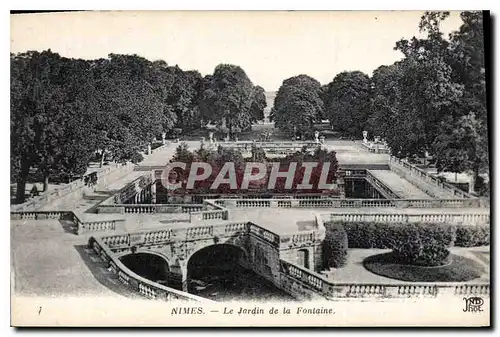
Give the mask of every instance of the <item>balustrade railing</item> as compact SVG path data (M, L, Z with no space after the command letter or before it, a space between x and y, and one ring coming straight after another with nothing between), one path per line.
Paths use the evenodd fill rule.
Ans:
M280 260L282 277L288 277L295 280L328 298L332 299L339 298L358 298L369 297L392 298L423 297L436 297L442 295L467 296L489 296L490 290L490 285L486 283L417 283L397 284L363 283L338 283L328 279L322 275L284 260Z
M470 199L348 199L326 198L316 198L306 199L296 198L280 199L277 198L273 199L218 199L210 201L217 205L228 208L252 208L256 207L269 208L289 208L293 207L308 208L403 208L489 208L489 204L476 198Z
M26 211L24 212L11 212L10 215L11 220L34 220L63 219L72 219L72 212L64 211Z
M444 194L459 198L474 198L470 194L465 192L450 184L442 181L421 169L411 164L404 160L391 156L389 163L390 169L416 185L425 189L425 186L419 185L418 180L429 184L438 189L438 192L431 190L426 191L436 197L441 196Z
M280 243L280 236L264 228L253 223L249 223L249 234L256 236L268 242L277 247L279 247Z
M76 217L78 220L76 221L77 225L77 234L85 234L90 232L113 231L119 229L123 229L124 221L123 219L109 220L87 221L83 222Z
M426 222L434 223L435 222L457 223L472 224L484 224L490 222L490 214L482 213L456 214L458 213L438 213L416 214L379 213L366 213L362 214L346 213L330 213L328 217L330 221L357 222L401 222L405 223Z
M48 205L77 191L82 191L85 186L83 178L61 186L57 187L54 191L32 198L24 203L17 205L11 205L11 211L15 212L26 211L34 211ZM97 186L100 186L106 183L109 176L121 172L125 173L133 171L133 164L127 164L127 165L107 167L96 172L98 180Z
M118 213L125 214L123 213L140 214L168 213L185 213L198 212L203 210L204 206L201 204L114 204L110 205L100 205L96 208L98 213ZM218 209L222 209L219 206Z
M213 303L213 301L181 291L153 282L138 275L126 267L119 259L114 257L114 255L108 247L102 242L100 238L96 238L92 237L89 241L89 245L105 264L109 271L111 271L113 276L130 289L148 298L152 299L168 301L172 300L194 302L209 303Z
M228 211L226 210L215 210L211 211L207 211L195 212L190 213L190 222L194 223L198 223L203 221L220 220L228 220Z

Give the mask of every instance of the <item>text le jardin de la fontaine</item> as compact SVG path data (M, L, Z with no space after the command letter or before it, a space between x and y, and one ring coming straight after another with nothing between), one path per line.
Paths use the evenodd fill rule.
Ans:
M216 309L201 307L175 307L171 309L171 315L203 315L209 313L217 313L225 315L266 315L264 314L273 315L331 315L336 314L332 308L318 307L304 307L300 306L291 308L284 306L282 307L274 306L270 308L262 308L258 306L244 307L239 306L234 308L229 307L225 307L221 309Z

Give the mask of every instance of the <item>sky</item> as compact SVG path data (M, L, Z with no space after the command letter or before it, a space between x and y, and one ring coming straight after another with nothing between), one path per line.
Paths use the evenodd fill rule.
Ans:
M387 11L343 12L339 11L277 12L256 11L252 12L174 12L154 11L132 12L119 11L115 12L60 13L11 15L11 53L50 49L66 57L89 59L104 58L109 54L136 54L151 60L164 60L170 65L177 65L185 70L197 70L203 75L211 74L218 64L227 63L241 66L255 85L260 85L267 91L276 91L285 79L301 74L312 76L323 84L329 83L335 75L343 71L359 70L371 75L372 71L382 65L389 65L400 59L402 53L392 50L397 40L419 36L418 24L423 13L418 11ZM459 12L452 12L450 17L442 24L442 31L447 34L461 26Z

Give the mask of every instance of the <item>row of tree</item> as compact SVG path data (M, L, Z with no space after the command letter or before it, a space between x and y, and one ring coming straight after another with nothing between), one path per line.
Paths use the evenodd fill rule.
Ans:
M461 12L462 25L447 38L441 32L439 24L450 15L446 12L426 12L418 26L425 37L397 41L395 48L403 54L402 60L388 66L382 66L374 71L372 77L358 71L342 72L335 77L332 82L322 86L308 75L302 75L285 80L278 91L272 115L277 127L287 131L310 132L314 130L313 123L327 117L333 129L348 137L361 137L363 129L388 141L393 155L403 158L416 156L423 157L426 153L435 157L438 171L461 172L471 171L477 179L480 172L488 172L488 146L483 16L481 12Z
M226 125L230 130L236 128L243 130L250 128L252 122L263 119L263 112L266 102L263 88L254 85L239 66L222 64L216 67L213 74L203 77L196 71L184 71L176 66L169 66L163 61L152 62L136 55L122 55L110 54L107 59L87 60L65 58L49 51L11 54L11 181L17 184L16 202L24 202L26 182L31 175L37 174L43 182L45 191L50 178L66 178L83 174L97 150L103 158L108 155L117 162L131 161L136 162L142 160L141 149L155 138L161 139L162 134L178 130L188 132L210 123L220 126Z

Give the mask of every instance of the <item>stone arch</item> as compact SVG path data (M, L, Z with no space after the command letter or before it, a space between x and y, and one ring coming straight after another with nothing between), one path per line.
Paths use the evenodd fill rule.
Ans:
M164 259L169 266L178 266L179 264L177 259L170 257L159 251L151 250L144 247L140 247L133 253L137 254L139 253L155 255L159 257ZM128 251L124 251L114 255L120 259L125 256L133 254L130 250Z
M191 253L185 261L183 268L183 290L191 292L202 280L208 281L210 283L215 279L226 284L232 284L237 277L238 270L242 270L237 266L242 266L246 264L248 260L248 254L244 248L230 243L218 243L205 246Z
M134 253L122 254L119 259L127 268L136 274L149 280L160 284L167 285L169 284L172 266L167 258L162 254L155 252L140 250Z
M251 256L247 252L246 248L238 245L236 245L230 242L218 242L220 243L216 243L204 246L197 249L190 253L185 260L185 261L186 268L192 256L205 249L208 249L212 247L212 248L218 246L230 246L238 249L242 251L243 253L243 257L247 259Z

